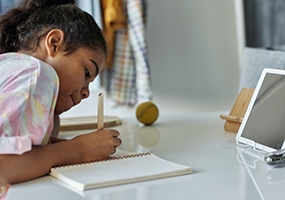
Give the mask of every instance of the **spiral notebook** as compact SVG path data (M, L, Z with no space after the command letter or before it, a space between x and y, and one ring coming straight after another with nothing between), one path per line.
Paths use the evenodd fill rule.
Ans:
M175 176L193 173L191 167L175 163L161 158L151 153L136 153L123 151L118 149L115 155L106 160L88 163L64 166L54 167L51 170L50 175L55 178L81 191L89 189L111 186L144 181Z

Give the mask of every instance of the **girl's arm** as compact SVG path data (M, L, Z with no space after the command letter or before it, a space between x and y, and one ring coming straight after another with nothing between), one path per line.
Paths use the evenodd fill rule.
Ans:
M51 166L60 165L104 159L108 158L108 156L116 151L116 147L121 144L121 140L118 137L120 132L110 129L104 129L98 131L83 135L78 136L70 140L68 140L43 146L33 146L31 150L21 155L9 154L0 154L0 186L26 181L42 176L49 173Z

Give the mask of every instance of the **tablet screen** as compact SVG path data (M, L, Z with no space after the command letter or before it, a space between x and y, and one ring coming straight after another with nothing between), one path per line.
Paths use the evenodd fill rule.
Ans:
M241 137L246 138L262 145L270 147L277 150L282 148L285 137L285 75L282 74L266 73L263 80L258 92L256 96L250 112L247 118L245 117L245 122L241 136Z

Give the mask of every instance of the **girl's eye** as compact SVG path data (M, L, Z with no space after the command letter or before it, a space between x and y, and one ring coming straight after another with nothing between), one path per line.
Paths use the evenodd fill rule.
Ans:
M85 78L87 78L85 79L90 78L90 74L87 68L85 70Z

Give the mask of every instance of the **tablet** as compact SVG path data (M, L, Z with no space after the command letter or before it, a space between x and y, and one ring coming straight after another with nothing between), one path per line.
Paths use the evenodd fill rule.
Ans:
M236 136L236 140L237 144L249 145L250 146L257 150L261 150L266 152L270 152L275 151L281 149L285 147L284 143L285 135L285 70L271 69L266 68L262 72L242 122L238 132Z

